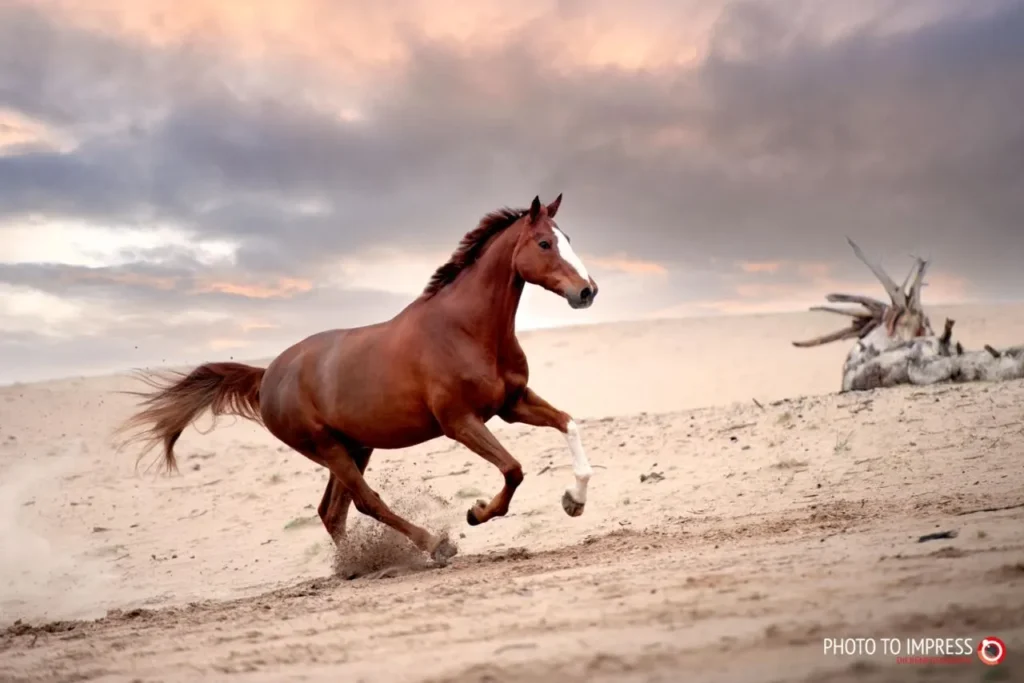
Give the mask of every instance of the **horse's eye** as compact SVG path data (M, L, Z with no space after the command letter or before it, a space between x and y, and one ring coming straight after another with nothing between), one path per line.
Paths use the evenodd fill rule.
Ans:
M539 244L540 248L545 250L550 249L550 244L551 243L546 240L539 242Z

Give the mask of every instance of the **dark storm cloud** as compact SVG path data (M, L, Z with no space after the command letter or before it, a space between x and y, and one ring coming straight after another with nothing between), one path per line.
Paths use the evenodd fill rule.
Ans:
M951 19L904 35L884 36L862 31L834 44L772 39L781 20L764 7L725 15L716 32L712 55L698 70L699 88L711 104L701 115L697 128L705 138L709 158L692 158L684 148L632 170L614 190L599 186L585 201L589 213L603 208L620 222L644 226L630 240L644 245L646 252L687 249L724 258L845 259L844 234L854 235L875 251L901 258L909 249L929 251L944 268L963 270L985 285L1006 285L992 274L1013 272L1011 254L1024 248L1024 236L1017 219L1024 207L1023 120L1018 114L1024 102L1024 7L1018 2L988 17ZM743 36L746 55L732 58L721 54L734 32ZM602 170L608 178L619 165L614 157L602 159Z
M590 250L625 250L639 257L698 262L706 258L841 258L843 234L853 234L880 249L930 249L949 268L965 269L991 286L1010 265L1008 253L1024 251L1024 234L1016 221L1024 206L1024 2L993 4L994 12L953 13L913 31L888 34L866 28L831 43L800 35L787 20L788 5L730 4L714 27L710 57L697 68L552 70L547 49L533 24L505 43L473 52L413 39L408 69L382 82L362 122L305 104L298 75L278 92L249 93L215 74L229 73L232 65L192 46L148 50L59 26L60 19L21 9L4 11L2 100L10 106L59 124L80 125L123 111L127 122L117 133L90 140L71 154L38 153L0 159L0 198L6 214L30 212L132 222L158 218L196 229L204 236L240 239L241 266L290 270L377 242L446 247L490 208L565 191L567 214ZM304 199L320 203L319 213L300 213L293 206ZM153 107L163 112L147 119L142 114Z
M175 225L239 243L237 268L204 266L187 251L134 251L129 265L97 270L20 264L0 267L0 281L115 307L133 323L110 321L111 342L82 341L81 354L115 358L148 323L162 330L157 311L218 310L281 320L290 332L244 333L276 346L303 331L382 318L407 298L321 289L315 282L341 256L375 244L448 251L486 210L565 192L562 222L582 251L675 263L680 301L724 297L745 275L734 266L739 261L834 261L836 278L865 276L842 237L849 234L901 276L912 252L933 257L936 271L966 276L981 294L1004 295L1024 285L1024 229L1024 2L947 3L943 15L917 28L895 31L873 21L837 40L823 41L812 25L799 24L794 3L729 3L713 27L710 53L700 64L629 69L558 64L558 18L546 17L487 47L468 48L408 37L409 58L402 68L381 72L364 101L354 98L364 118L351 120L310 97L325 87L298 64L266 57L248 63L198 39L159 47L77 28L60 17L15 2L0 6L0 107L23 113L81 141L67 153L32 145L0 158L0 219L30 216L84 220L103 226ZM280 278L309 279L314 287L279 298L254 298L200 287L216 280L272 290ZM33 345L6 334L0 358L20 359ZM191 324L167 335L221 335L212 324ZM794 277L793 271L748 277L751 282ZM71 340L48 340L57 358ZM262 69L273 70L274 78L248 78Z
M73 125L102 114L104 106L109 105L111 94L121 100L123 83L143 85L149 54L133 50L112 38L86 33L61 25L59 17L46 15L26 3L13 2L0 5L0 100L4 105L51 123Z

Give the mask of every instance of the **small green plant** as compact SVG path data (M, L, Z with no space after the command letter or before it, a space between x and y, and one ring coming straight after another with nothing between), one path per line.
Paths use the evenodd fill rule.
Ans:
M284 529L289 530L309 526L315 524L319 519L317 515L313 515L308 517L297 517L288 522L284 527Z
M771 466L777 469L796 469L808 467L808 462L792 458L782 458Z
M844 437L838 435L834 449L834 453L837 454L850 451L851 449L850 441L853 435L852 431Z

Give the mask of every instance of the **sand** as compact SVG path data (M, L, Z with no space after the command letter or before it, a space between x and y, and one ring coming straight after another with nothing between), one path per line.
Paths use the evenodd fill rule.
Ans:
M339 576L331 543L315 515L326 473L249 422L223 419L211 433L189 430L178 444L181 475L167 477L135 469L134 454L112 452L109 431L132 411L132 398L110 392L133 385L124 375L0 387L0 681L539 681L825 681L1024 680L1024 382L836 394L845 344L801 351L788 344L844 324L837 316L811 313L626 323L523 333L536 391L579 418L584 443L596 470L586 512L575 520L563 514L559 497L572 480L568 450L557 432L490 423L527 471L508 516L474 528L465 524L465 511L476 498L497 492L502 479L486 462L443 438L406 451L375 452L366 476L390 505L435 530L448 529L460 552L445 569L417 567L404 541L353 511L342 574L363 573L353 581ZM825 637L921 638L934 635L963 638L1001 637L1010 651L1008 661L991 670L972 655L965 664L900 664L894 655L825 655ZM1024 343L1024 306L933 307L934 321L951 314L966 345ZM952 530L954 537L919 543L920 535Z

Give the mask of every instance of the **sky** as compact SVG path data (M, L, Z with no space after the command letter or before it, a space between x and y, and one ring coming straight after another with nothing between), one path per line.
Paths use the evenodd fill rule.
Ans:
M461 238L487 211L565 194L558 219L602 290L594 307L579 312L545 291L528 287L518 318L519 329L640 318L802 310L834 291L885 295L845 243L848 234L901 281L916 254L932 259L925 304L1020 299L1024 279L1024 1L994 0L517 0L353 0L206 0L4 0L0 5L0 383L113 371L136 366L269 357L314 331L386 320L414 299Z

